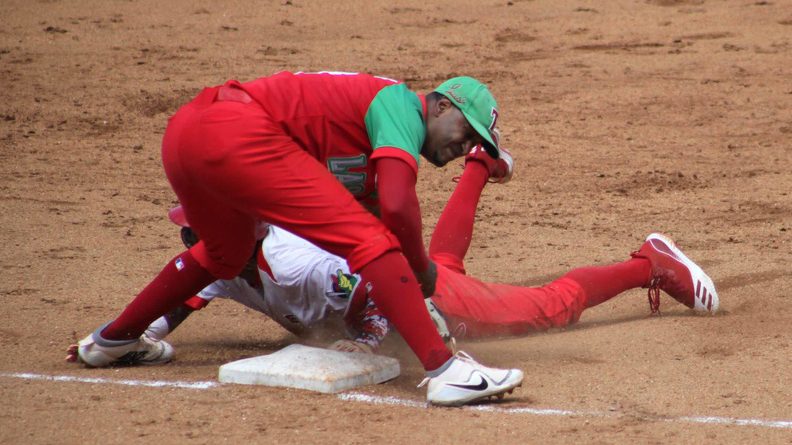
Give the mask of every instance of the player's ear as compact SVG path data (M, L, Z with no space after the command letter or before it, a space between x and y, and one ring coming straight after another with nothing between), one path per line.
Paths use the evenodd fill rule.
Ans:
M449 99L441 94L436 92L432 92L426 95L427 114L429 118L437 117L441 115L453 105Z
M445 112L452 107L453 107L453 105L449 99L444 96L441 97L441 98L437 100L436 105L436 115L438 116Z

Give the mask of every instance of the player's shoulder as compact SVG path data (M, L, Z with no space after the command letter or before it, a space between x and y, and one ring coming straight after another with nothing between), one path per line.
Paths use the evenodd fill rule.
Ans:
M314 76L324 78L341 79L365 81L381 82L387 84L398 84L403 83L402 81L384 76L367 73L357 72L335 71L320 71L312 72L298 71L291 74L295 76L308 78Z
M423 103L420 97L403 84L394 84L380 90L370 104L366 111L365 122L371 144L374 150L384 147L398 148L409 152L418 163L420 150L425 138L425 116Z
M259 78L246 83L252 84L269 85L295 85L300 84L306 88L336 85L347 85L351 86L358 85L367 89L373 89L377 90L391 86L397 85L406 86L402 81L384 76L366 73L339 71L281 71Z
M323 87L333 88L340 87L348 89L352 91L356 90L376 93L377 92L390 87L399 86L406 88L404 82L391 78L367 73L334 71L320 71L316 72L297 72L293 73L294 79L307 85L314 85L318 87Z
M381 105L389 109L398 109L403 110L410 109L420 111L423 107L419 95L410 89L403 83L384 85L377 94L375 100L371 105Z

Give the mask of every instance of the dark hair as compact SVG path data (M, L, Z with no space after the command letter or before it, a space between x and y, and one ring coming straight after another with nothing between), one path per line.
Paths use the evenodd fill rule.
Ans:
M426 95L427 100L439 101L440 100L445 97L444 95L438 92L434 91L432 91Z

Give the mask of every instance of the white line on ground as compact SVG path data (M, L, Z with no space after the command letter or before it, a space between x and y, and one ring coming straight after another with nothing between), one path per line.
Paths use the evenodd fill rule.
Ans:
M212 381L194 381L134 380L81 377L65 375L51 375L27 373L12 373L0 372L0 377L61 382L69 382L151 387L167 387L203 390L222 386L223 384ZM691 416L673 417L667 416L654 419L662 421L741 426L751 426L771 428L792 429L792 420L770 420L751 418L740 418L709 416ZM579 411L556 409L544 409L523 407L507 408L489 405L475 405L461 408L461 409L505 414L524 414L544 416L587 417L616 417L624 413L613 412ZM393 397L382 397L353 392L336 394L340 400L364 403L403 406L413 408L427 408L427 403Z
M787 429L792 429L792 420L782 420L746 419L726 417L706 416L684 416L680 417L662 416L648 419L653 420L672 422L681 422L707 424L716 424L740 426L752 426ZM555 409L541 409L524 407L506 408L489 405L472 405L460 409L509 414L527 414L543 416L592 417L615 417L625 414L617 412L578 411ZM391 397L381 397L358 393L345 393L337 395L340 399L358 402L426 408L427 404Z
M219 386L219 383L211 381L198 381L194 382L178 381L148 380L131 380L100 378L93 378L62 375L47 375L27 373L0 373L0 376L4 377L17 378L29 380L41 380L65 382L72 382L102 384L111 384L131 386L158 387L171 387L189 389L206 389Z

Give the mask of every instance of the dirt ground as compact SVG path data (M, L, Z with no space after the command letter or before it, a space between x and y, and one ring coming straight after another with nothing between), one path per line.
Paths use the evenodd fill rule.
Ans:
M792 287L792 1L618 0L365 1L4 0L0 5L0 341L0 442L5 443L486 443L792 443L792 320L789 291ZM214 381L219 364L276 350L297 340L270 321L231 302L219 302L195 316L171 337L178 358L167 366L94 370L63 362L65 347L116 315L180 248L177 232L165 215L175 199L160 165L160 140L168 115L204 87L231 79L248 80L282 70L336 70L368 72L404 80L423 93L453 75L472 75L488 83L502 106L500 125L518 164L513 182L486 189L467 265L473 276L492 281L540 285L573 267L624 260L652 230L666 232L715 279L722 300L717 317L697 316L664 295L660 317L650 316L644 290L633 291L586 312L574 328L519 338L462 344L463 348L487 364L522 368L526 373L525 385L490 412L348 402L332 395L259 387L221 386L204 390L29 380L17 373L84 378ZM441 170L425 164L418 181L427 238L461 168L456 162ZM393 349L402 362L402 376L386 384L360 389L363 394L423 402L420 365L409 354ZM521 414L517 408L569 410L570 414ZM751 422L693 422L691 416L756 420Z

